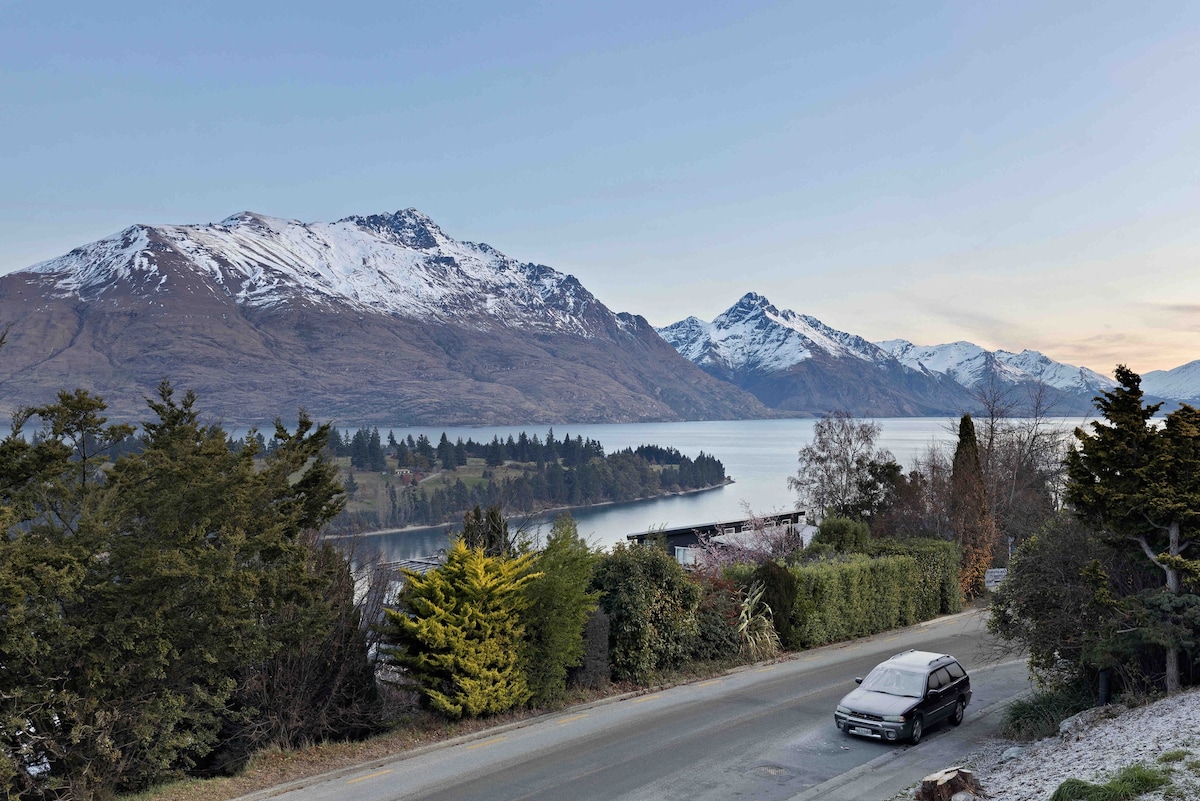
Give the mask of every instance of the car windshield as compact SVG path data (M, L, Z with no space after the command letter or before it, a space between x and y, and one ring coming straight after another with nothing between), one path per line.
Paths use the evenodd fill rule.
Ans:
M920 698L923 694L926 674L902 670L882 665L875 668L863 681L861 687L865 690L900 696Z

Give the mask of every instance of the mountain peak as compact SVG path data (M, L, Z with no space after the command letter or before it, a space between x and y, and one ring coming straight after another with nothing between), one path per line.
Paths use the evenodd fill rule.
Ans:
M389 213L348 217L333 223L305 223L242 210L215 224L135 226L31 269L51 277L58 296L94 297L112 290L148 299L181 289L234 298L240 306L274 309L317 305L471 326L475 330L511 328L600 336L617 324L611 314L575 278L547 267L519 262L489 247L454 240L420 210L409 208Z
M730 316L740 316L758 311L770 312L778 315L778 309L764 296L755 292L749 292L744 295L731 307L723 314Z
M683 355L699 364L719 364L730 370L763 370L774 372L785 370L821 354L835 358L851 357L870 362L886 361L888 357L877 347L856 336L835 330L815 318L799 315L789 309L781 311L760 293L748 292L710 324L691 318L660 329L659 333Z
M433 250L450 239L431 218L418 210L410 207L396 212L363 216L350 216L338 221L338 223L351 223L380 237L417 250Z

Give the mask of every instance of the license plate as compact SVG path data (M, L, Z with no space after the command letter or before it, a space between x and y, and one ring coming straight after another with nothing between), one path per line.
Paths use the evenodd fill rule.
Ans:
M853 727L851 730L854 734L870 736L874 735L873 731L869 729L860 727Z

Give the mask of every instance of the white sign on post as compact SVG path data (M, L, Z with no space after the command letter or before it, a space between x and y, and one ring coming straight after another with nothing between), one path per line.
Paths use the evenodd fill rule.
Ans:
M985 577L985 586L988 591L995 591L1007 575L1008 568L994 568L986 570Z

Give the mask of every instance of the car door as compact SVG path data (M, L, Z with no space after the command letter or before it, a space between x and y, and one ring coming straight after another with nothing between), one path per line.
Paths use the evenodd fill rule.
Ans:
M943 666L930 674L928 685L927 700L930 710L927 719L930 723L941 720L951 714L958 697L952 690L952 680L947 669Z

